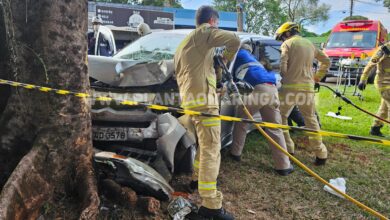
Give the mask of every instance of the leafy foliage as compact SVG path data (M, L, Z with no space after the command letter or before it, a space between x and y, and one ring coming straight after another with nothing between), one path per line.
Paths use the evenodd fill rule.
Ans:
M330 30L326 32L321 34L320 37L328 37L330 35L331 31L332 30Z
M390 0L375 0L377 2L382 2L383 1L383 6L388 8L390 13Z
M352 20L369 20L367 17L358 15L353 15L355 16L349 16L343 19L343 21Z
M303 28L301 30L301 35L304 37L317 37L318 35L316 33L308 31L307 29Z
M126 0L96 0L96 2L105 2L118 3L127 4L144 5L153 6L164 7L165 5L166 0ZM183 8L179 0L169 0L168 2L170 3L171 7L178 8Z
M263 1L255 0L248 0L244 5L244 10L246 14L246 19L245 19L248 32L260 33L266 35L273 35L275 30L277 29L279 25L287 21L287 17L285 13L284 14L280 7L281 0L261 0ZM225 11L236 12L236 0L214 0L213 4L216 9L221 11Z
M236 7L236 0L213 0L213 4L216 9L221 11L234 12L237 10Z
M164 7L165 5L166 0L143 0L141 4L143 5L147 5L154 6ZM180 5L180 1L170 0L169 0L171 7L178 8L183 8L181 4Z
M309 25L328 20L329 16L329 11L331 6L323 3L319 5L319 0L282 0L282 7L287 15L290 21L296 22L302 25Z
M266 0L262 1L252 0L246 6L246 14L247 12L246 23L248 28L248 32L260 33L266 35L273 35L278 26L283 23L287 21L287 17L280 9L280 0Z
M302 25L314 24L318 22L327 20L330 6L326 4L320 4L318 0L247 0L247 2L244 6L244 10L246 14L246 23L248 32L260 33L266 35L273 35L276 29L283 23L287 21L292 21L297 22ZM236 0L214 0L213 3L217 10L226 11L236 11Z
M138 4L138 0L96 0L96 2L108 2L115 3L130 4Z

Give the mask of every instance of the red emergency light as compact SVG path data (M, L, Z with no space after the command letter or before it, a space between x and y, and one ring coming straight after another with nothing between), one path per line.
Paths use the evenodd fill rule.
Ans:
M367 26L371 26L373 23L373 21L369 20L357 20L353 21L346 21L341 23L341 26L345 28L351 27L352 28Z

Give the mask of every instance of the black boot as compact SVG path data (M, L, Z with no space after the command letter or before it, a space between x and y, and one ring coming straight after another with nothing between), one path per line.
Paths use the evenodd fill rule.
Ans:
M275 170L278 174L282 176L286 176L290 174L294 171L294 168L291 164L290 168L279 170L275 169Z
M192 180L189 185L189 189L192 193L193 192L198 189L198 181L194 181Z
M222 208L218 209L209 209L205 207L201 206L198 211L198 215L203 217L207 219L214 220L234 220L234 219L233 215L227 212L226 211L226 210Z
M316 157L314 164L314 165L318 166L322 166L326 164L327 158L323 159Z
M381 133L380 129L384 126L382 125L378 126L372 126L370 130L370 135L379 136L379 137L383 137L385 136Z
M233 153L229 153L229 157L233 160L237 162L240 162L241 160L241 156L237 156L232 154Z

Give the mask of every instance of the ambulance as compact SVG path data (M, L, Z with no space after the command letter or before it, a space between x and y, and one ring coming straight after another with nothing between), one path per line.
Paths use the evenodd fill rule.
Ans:
M351 20L349 21L343 21L337 24L332 30L328 40L324 47L324 52L328 55L331 60L331 65L330 70L327 75L327 77L337 76L341 73L338 71L341 62L346 59L355 60L360 66L366 64L370 57L372 56L376 49L386 42L388 37L388 32L380 21L370 20ZM360 71L350 71L353 78L361 74L361 68ZM376 74L371 74L369 81L373 81L374 75Z

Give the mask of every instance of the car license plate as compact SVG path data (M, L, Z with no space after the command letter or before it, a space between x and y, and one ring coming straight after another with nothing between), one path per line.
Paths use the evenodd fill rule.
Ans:
M104 141L123 141L127 140L127 129L125 128L112 128L98 127L94 127L93 130L93 140Z

